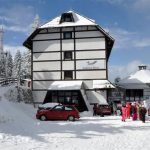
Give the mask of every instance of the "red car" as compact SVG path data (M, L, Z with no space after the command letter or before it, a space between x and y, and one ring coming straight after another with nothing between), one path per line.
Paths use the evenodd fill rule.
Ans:
M36 118L42 120L42 121L49 120L64 120L75 121L75 119L79 119L80 118L78 110L73 106L57 105L52 108L46 109L42 109L37 111Z
M96 110L96 114L102 116L107 115L111 115L112 114L111 109L112 108L108 105L99 105Z

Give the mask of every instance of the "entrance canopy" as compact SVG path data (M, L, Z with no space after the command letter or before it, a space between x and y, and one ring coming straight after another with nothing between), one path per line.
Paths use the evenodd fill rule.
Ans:
M111 82L107 80L93 80L93 88L96 89L104 89L115 88L113 84L109 83Z
M54 81L50 86L48 90L80 90L82 87L82 81Z

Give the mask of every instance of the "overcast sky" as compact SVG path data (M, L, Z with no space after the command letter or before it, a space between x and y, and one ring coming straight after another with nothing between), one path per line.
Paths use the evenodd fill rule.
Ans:
M61 13L69 10L73 10L96 21L96 23L109 32L111 36L115 39L115 44L112 50L109 61L109 79L112 80L117 76L124 77L136 70L139 64L143 64L150 65L150 0L0 0L0 24L4 24L3 25L5 31L4 38L4 50L10 50L13 54L18 49L24 51L25 48L22 45L22 44L29 34L31 30L31 25L33 21L36 14L38 14L40 18L40 23L41 25L49 21L55 17L60 15Z

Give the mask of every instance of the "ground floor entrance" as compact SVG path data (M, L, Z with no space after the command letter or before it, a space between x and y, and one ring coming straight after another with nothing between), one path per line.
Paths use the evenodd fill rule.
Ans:
M44 103L52 102L56 102L67 105L75 105L75 106L80 112L85 111L89 110L88 109L85 103L85 101L82 95L80 90L49 90L48 92L47 90L46 98L45 96Z

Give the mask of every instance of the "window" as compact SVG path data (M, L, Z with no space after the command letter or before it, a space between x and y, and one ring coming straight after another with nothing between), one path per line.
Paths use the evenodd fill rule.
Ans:
M72 96L72 103L78 105L78 96Z
M126 92L126 100L135 101L139 101L143 96L143 90L141 89L127 89Z
M64 53L64 60L72 60L72 52L66 51Z
M73 74L72 71L64 71L64 77L65 81L67 78L68 80L73 78Z
M63 38L66 39L71 39L72 37L72 32L64 32L63 34Z
M57 110L60 111L64 109L64 106L57 106L53 108L53 110Z
M64 96L65 94L66 93L62 91L58 91L58 96Z
M60 96L58 99L59 103L62 103L63 105L64 101L64 96Z
M72 13L63 13L60 20L60 23L67 22L74 22L74 19Z
M57 102L57 96L52 96L52 102Z
M74 109L70 106L65 106L65 110L70 111Z

